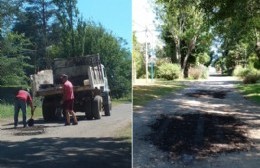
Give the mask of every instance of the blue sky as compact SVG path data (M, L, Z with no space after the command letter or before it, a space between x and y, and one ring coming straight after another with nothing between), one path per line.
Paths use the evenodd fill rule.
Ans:
M132 0L78 0L78 4L77 6L84 19L93 21L96 23L101 23L101 24L108 32L112 32L113 35L117 37L121 37L126 40L128 44L127 48L131 49L132 37Z

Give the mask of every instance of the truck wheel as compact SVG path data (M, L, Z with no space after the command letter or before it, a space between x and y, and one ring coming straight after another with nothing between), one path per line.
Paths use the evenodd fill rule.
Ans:
M54 120L58 117L55 116L56 109L56 107L55 98L54 100L51 96L50 98L46 97L43 100L42 108L42 112L44 121L49 121Z
M85 102L84 106L85 116L87 120L92 120L94 116L93 115L92 111L91 102Z
M108 104L105 104L104 106L104 110L105 116L110 116L111 115L110 110L111 112L111 100L109 95L108 97Z
M96 95L92 103L92 110L91 108L93 116L95 119L100 119L101 117L100 113L102 109L101 107L102 97L97 95L97 97Z

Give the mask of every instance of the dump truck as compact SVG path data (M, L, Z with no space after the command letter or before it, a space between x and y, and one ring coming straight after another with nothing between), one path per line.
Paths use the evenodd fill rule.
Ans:
M75 57L67 59L60 58L54 59L53 64L51 69L44 70L40 71L36 74L31 75L32 87L32 95L36 97L42 97L42 114L45 121L50 121L58 119L63 116L63 110L61 104L63 90L62 89L62 84L60 78L61 75L64 74L68 75L69 79L74 87L74 112L84 112L86 119L100 119L103 113L106 116L110 116L111 112L111 103L110 90L108 85L108 81L104 66L101 63L99 54L94 55L89 55L81 57Z

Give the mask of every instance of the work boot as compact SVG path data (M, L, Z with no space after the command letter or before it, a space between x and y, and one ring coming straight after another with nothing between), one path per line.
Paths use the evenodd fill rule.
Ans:
M71 124L66 122L65 125L65 126L69 126Z

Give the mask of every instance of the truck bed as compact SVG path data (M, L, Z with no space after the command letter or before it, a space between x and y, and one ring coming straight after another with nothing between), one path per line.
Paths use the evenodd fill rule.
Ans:
M43 89L41 89L36 92L36 96L48 96L53 95L62 94L62 86L58 86L49 88ZM88 85L84 86L75 86L73 87L74 91L74 92L78 92L88 90L94 90L89 86L91 85Z

